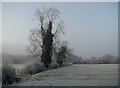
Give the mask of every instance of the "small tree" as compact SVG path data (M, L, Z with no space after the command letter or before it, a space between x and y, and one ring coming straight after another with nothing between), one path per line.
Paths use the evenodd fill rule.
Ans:
M63 44L58 50L54 49L55 54L56 58L56 62L60 65L58 66L62 66L64 62L66 64L68 62L70 61L67 61L71 59L71 53L72 55L71 50L71 48L70 50L66 44Z
M61 48L60 46L60 49L57 54L57 62L60 66L64 63L62 62L65 62L66 54L66 46L62 46Z

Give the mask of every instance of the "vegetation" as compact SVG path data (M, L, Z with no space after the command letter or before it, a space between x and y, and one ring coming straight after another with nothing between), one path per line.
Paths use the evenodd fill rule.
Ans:
M9 63L14 64L25 64L25 66L25 67L21 72L21 73L26 74L30 74L30 75L50 69L58 68L59 67L68 65L68 63L79 64L114 64L118 63L118 57L110 55L106 55L99 57L94 57L94 56L89 59L84 59L86 58L79 57L73 54L71 49L69 47L67 41L62 41L60 38L60 34L64 34L64 30L63 32L64 26L63 21L59 21L60 13L58 9L54 8L42 8L44 9L40 9L36 10L35 15L35 16L38 21L40 25L38 28L31 30L29 37L30 42L30 46L26 48L30 56L15 56L3 54L3 64L5 64L2 69L2 75L3 73L2 80L2 84L5 85L12 84L13 82L17 82L18 80L16 77L16 73L15 69L11 66L8 65ZM30 58L32 58L36 59L32 62L27 62L33 60ZM9 62L8 60L9 58ZM24 63L28 63L26 64Z
M13 83L14 82L18 82L19 80L20 79L16 78L16 74L15 69L11 66L7 64L5 65L3 65L2 68L2 84L4 85L8 85Z
M22 70L22 74L31 74L29 75L35 74L39 72L45 71L46 69L42 63L38 62L34 62L36 61L29 63L24 66L26 67Z
M27 55L18 55L20 56L15 55L11 55L3 53L2 56L2 64L24 64L28 62L29 61L33 60L33 58L31 56Z
M28 51L30 55L31 55L36 59L43 63L46 68L48 68L50 63L51 63L53 58L52 59L54 53L53 52L53 48L58 51L57 49L61 48L62 50L63 46L62 46L63 41L60 40L60 36L59 35L64 33L63 30L64 28L63 21L59 21L58 23L56 22L60 15L60 13L58 9L54 8L47 8L49 9L44 8L42 9L40 9L36 10L35 15L36 19L39 21L40 25L40 27L31 31L31 33L29 39L31 43L31 45L32 46L28 47ZM58 58L60 59L62 60L57 60L59 59L57 58L56 57L58 64L64 64L62 59L64 58ZM59 53L59 56L60 57L63 57L61 56L60 55ZM61 61L62 61L63 62L59 62Z
M87 59L73 55L72 58L73 56L72 62L75 64L118 64L118 59L119 57L108 54L98 57L96 57L92 56L91 58L87 58Z

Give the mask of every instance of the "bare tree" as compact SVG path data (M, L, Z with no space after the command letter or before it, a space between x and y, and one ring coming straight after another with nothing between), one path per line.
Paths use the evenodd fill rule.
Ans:
M28 47L27 50L31 56L32 55L35 59L39 59L42 63L43 62L46 67L48 68L48 67L51 62L52 52L53 46L57 48L58 47L61 45L60 37L59 36L60 34L64 34L63 29L64 29L64 25L63 21L58 21L57 23L58 17L59 19L60 14L59 10L55 8L47 8L49 9L44 8L42 9L40 9L36 10L35 15L35 19L37 19L38 20L40 25L39 27L32 30L31 31L29 37L30 43L31 41L31 46Z
M58 66L62 66L64 64L68 64L66 63L71 62L72 57L71 59L72 54L72 50L68 47L68 45L67 41L62 41L62 45L60 46L58 47L60 48L55 48L54 46L54 53L56 58L56 62L60 65Z

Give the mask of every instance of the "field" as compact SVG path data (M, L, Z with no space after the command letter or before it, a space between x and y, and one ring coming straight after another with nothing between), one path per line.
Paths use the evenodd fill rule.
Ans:
M86 64L82 65L74 65L66 67L63 67L59 68L46 71L40 73L24 78L23 79L20 83L15 83L11 85L14 86L117 86L118 84L118 65L116 64L91 64L87 65L89 64Z

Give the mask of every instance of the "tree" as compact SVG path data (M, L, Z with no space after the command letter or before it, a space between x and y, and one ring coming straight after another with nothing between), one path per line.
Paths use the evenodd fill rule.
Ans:
M54 36L51 31L52 31L52 23L50 20L49 25L49 26L46 33L45 34L43 38L42 50L41 61L42 62L44 63L45 67L47 67L48 69L48 67L51 62L52 52L52 48L53 38Z
M54 48L54 53L56 58L56 62L60 65L58 66L62 66L63 64L67 64L66 63L71 61L71 56L72 52L70 48L68 46L66 41L63 41L61 46L58 48L60 49Z
M31 46L27 48L27 51L29 51L29 54L33 56L34 58L39 60L44 63L44 66L48 68L49 64L51 63L52 53L53 46L57 48L58 47L60 46L60 40L58 36L60 35L58 34L62 34L60 33L64 34L63 30L64 28L63 21L60 21L56 22L60 15L60 13L58 9L54 8L47 8L49 9L43 8L44 9L40 9L36 10L35 15L35 20L36 18L39 22L40 26L37 28L33 30L32 29L29 37L30 43L31 41Z
M91 59L91 63L94 64L98 62L97 58L94 56L92 56Z
M59 51L57 53L57 62L60 66L64 63L62 62L65 62L66 54L66 46L61 46Z

